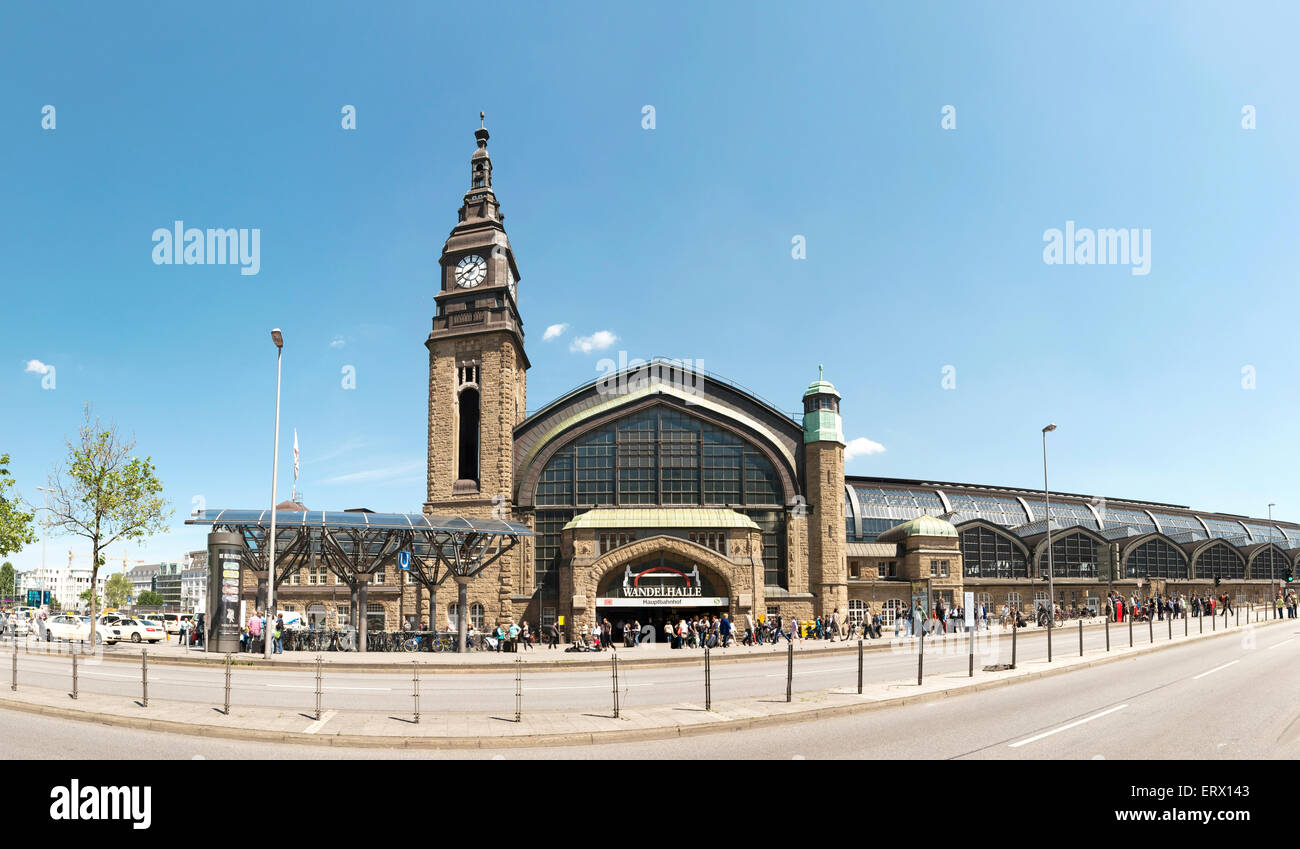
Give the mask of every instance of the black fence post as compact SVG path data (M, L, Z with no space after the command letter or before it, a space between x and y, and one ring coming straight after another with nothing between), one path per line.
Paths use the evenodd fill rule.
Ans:
M711 662L710 649L706 646L704 650L705 693L705 707L706 711L711 711Z
M1110 637L1109 632L1110 616L1108 611L1105 621L1105 629L1106 647L1106 651L1109 652L1110 650Z
M918 686L922 686L923 676L924 642L925 633L923 629L920 636L918 656Z
M320 722L322 712L322 660L319 654L316 658L315 695L315 719Z
M1153 632L1154 634L1154 619L1149 616L1148 618L1149 632L1149 643L1153 643L1154 639Z
M75 700L78 699L78 665L77 654L75 644L72 647L72 682L73 684L71 697Z
M15 637L14 651L12 661L12 666L11 691L17 691L18 651L18 645Z
M1169 639L1172 639L1172 616L1168 617L1167 616L1168 634Z
M1079 654L1081 658L1084 654L1084 643L1083 622L1083 618L1078 619L1079 625Z
M618 665L617 654L613 653L611 658L612 680L613 704L613 716L616 720L620 716L620 712L618 690Z
M1217 631L1217 616L1211 616L1212 626L1212 632Z
M142 707L147 708L148 704L147 666L147 648L142 648Z
M861 638L858 641L858 662L857 693L860 695L863 691L863 677L864 655L864 644Z
M414 723L418 724L420 719L419 700L419 665L418 661L413 661L413 692L414 714Z
M1128 619L1129 625L1129 636L1130 648L1132 648L1134 643L1133 632L1133 614L1130 610Z
M1012 613L1013 639L1012 642L1012 651L1011 668L1015 670L1017 659L1017 646L1018 624L1019 611L1015 609Z
M224 715L229 716L230 711L231 675L232 661L232 657L230 653L225 654L225 672Z
M793 643L792 640L787 643L787 678L786 699L787 703L792 702L792 687L793 665Z
M516 658L515 662L516 668L516 683L515 706L515 722L521 722L522 710L522 658Z
M1188 615L1186 610L1184 610L1184 614L1183 616L1185 628L1185 632L1184 636L1187 637L1189 632L1189 628Z

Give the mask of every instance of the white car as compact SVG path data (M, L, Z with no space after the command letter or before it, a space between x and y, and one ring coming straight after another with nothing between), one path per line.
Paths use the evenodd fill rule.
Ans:
M21 615L14 615L5 623L6 629L12 632L14 636L21 637L29 635L33 631L32 620L25 616Z
M119 618L117 622L105 623L100 627L105 643L114 644L125 639L135 643L145 642L156 643L162 640L165 635L161 625L151 622L129 618Z
M58 615L46 620L46 641L61 640L73 641L89 639L89 617L69 615Z

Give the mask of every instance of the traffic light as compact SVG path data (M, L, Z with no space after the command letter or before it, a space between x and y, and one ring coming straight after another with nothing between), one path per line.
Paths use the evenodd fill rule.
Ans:
M1219 575L1216 574L1214 577L1214 583L1215 587L1221 586L1220 585L1221 581Z
M1290 584L1293 580L1293 571L1289 566L1285 571L1285 581Z

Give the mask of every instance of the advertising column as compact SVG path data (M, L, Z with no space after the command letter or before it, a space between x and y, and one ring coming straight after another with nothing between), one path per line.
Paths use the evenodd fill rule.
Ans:
M244 543L240 535L227 532L213 532L208 535L209 588L207 600L207 631L205 643L205 651L217 653L237 653L240 647L241 623L240 615L241 559Z

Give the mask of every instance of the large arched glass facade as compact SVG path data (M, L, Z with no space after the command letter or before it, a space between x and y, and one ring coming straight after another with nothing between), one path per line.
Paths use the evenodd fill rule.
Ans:
M1095 539L1085 534L1076 532L1052 540L1052 566L1054 577L1065 578L1098 578L1098 545ZM1040 568L1045 575L1048 565L1047 558L1043 555L1040 559Z
M1130 553L1127 560L1125 574L1131 578L1187 578L1186 560L1180 551L1162 539L1155 538L1141 544Z
M1283 579L1288 563L1287 558L1274 547L1269 546L1259 551L1251 561L1250 568L1250 578L1255 579Z
M703 505L728 507L751 517L762 531L765 585L786 587L784 510L780 478L761 450L730 431L664 405L628 415L580 437L558 450L542 469L535 492L535 563L539 587L557 563L561 528L579 512L601 505L637 506Z
M1211 579L1217 576L1222 579L1244 579L1246 575L1246 563L1239 553L1225 543L1217 542L1203 549L1196 559L1194 566L1194 577L1198 579Z
M983 527L973 527L960 532L960 542L964 576L970 578L1028 578L1028 571L1025 556L1006 536Z

